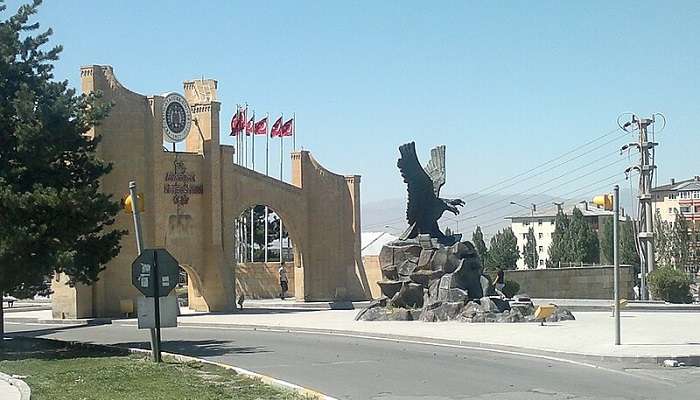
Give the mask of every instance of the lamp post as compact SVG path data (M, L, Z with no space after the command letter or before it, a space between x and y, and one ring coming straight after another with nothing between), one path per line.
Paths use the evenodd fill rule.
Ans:
M531 208L513 201L509 201L511 205L515 205L523 208L531 210L531 216L534 217L534 215L536 211L536 204L532 203ZM533 244L532 255L532 260L534 269L535 268L537 268L536 255L536 244ZM533 230L533 239L534 237L534 228ZM533 217L533 222L534 222L534 218ZM529 234L529 229L528 232Z

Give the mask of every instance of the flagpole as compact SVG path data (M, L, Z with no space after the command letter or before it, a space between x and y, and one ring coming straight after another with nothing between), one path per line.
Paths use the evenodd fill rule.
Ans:
M269 113L266 113L266 122L267 120L266 127L266 161L265 172L266 176L269 176L269 127L269 123L271 121L267 118L269 118Z
M265 209L265 219L264 224L265 222L264 233L265 236L264 241L264 247L265 245L264 252L264 262L267 263L268 261L268 207L266 204Z
M252 169L255 170L255 138L256 134L255 129L255 110L253 110L252 121L252 130L251 134L252 136L252 149L251 153L252 163Z
M253 206L250 213L251 217L250 229L251 229L250 237L251 241L251 247L250 252L251 262L255 263L254 256L254 210L255 206Z
M279 135L280 139L280 180L283 181L283 157L284 159L283 152L283 136L281 131ZM281 115L282 127L284 126L284 122L283 113Z
M293 151L297 152L296 151L296 123L295 112L293 113L292 126L293 145Z

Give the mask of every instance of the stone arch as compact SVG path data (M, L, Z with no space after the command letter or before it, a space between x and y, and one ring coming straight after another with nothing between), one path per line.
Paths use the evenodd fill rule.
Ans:
M197 270L190 265L186 264L180 264L180 267L188 274L188 306L190 309L197 310L208 309L208 306L202 294L203 287L201 277Z
M304 294L304 255L305 251L304 230L304 221L305 215L300 209L300 205L293 202L293 196L286 201L276 198L276 194L258 196L253 199L242 193L243 200L231 208L231 215L235 217L225 222L232 225L236 217L240 216L244 212L252 207L259 205L267 206L270 211L276 213L281 219L288 236L292 242L293 260L292 267L293 275L292 279L294 296L298 298L303 298ZM267 278L277 281L277 276ZM231 266L237 266L235 259ZM236 228L231 228L231 233Z

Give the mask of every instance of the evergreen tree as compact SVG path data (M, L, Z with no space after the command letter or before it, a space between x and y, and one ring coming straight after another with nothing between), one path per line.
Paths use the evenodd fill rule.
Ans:
M684 271L690 266L690 259L691 255L690 250L690 238L688 221L683 214L676 212L675 219L672 230L672 244L674 263L675 268Z
M565 262L569 260L571 252L570 249L570 243L567 237L569 230L570 221L568 216L561 211L559 211L555 219L555 229L552 235L552 241L549 248L549 258L548 262L550 267L556 265L560 262Z
M662 220L660 211L658 209L655 214L654 229L654 240L655 258L656 264L660 267L666 266L671 267L672 265L673 252L672 231L671 225L667 222Z
M552 235L552 243L549 250L550 258L550 263L555 265L560 262L566 264L577 263L594 263L599 261L599 242L595 233L589 224L585 220L582 213L578 208L574 208L570 218L561 212L557 215L555 222L555 230Z
M627 265L638 266L640 262L636 247L635 234L633 222L628 215L625 221L619 222L619 261L621 265ZM606 217L602 227L602 239L600 243L601 251L605 262L609 264L613 264L613 217Z
M77 96L65 81L60 82L53 80L53 62L57 60L62 47L44 48L51 34L51 30L32 36L39 26L28 22L42 1L36 0L32 4L20 7L16 14L0 23L0 292L23 297L50 292L50 278L57 273L66 273L71 285L78 283L90 284L98 279L98 275L108 261L118 254L120 237L126 232L110 229L120 205L109 196L100 192L100 178L110 171L111 166L96 157L95 150L99 140L88 135L90 129L107 114L108 106L100 103L96 94ZM5 5L0 4L0 13L4 13ZM3 328L0 323L0 340Z
M526 241L524 249L522 256L525 264L527 268L532 269L536 269L538 265L539 260L539 256L537 250L537 244L533 228L530 227L526 236Z
M511 228L508 227L499 232L491 238L488 253L487 264L486 268L489 270L494 270L500 268L507 270L511 270L516 268L516 263L520 256L517 244L517 239Z
M480 226L477 226L472 236L472 242L475 247L477 253L482 263L482 265L486 266L488 257L488 250L485 242L483 238L483 234Z

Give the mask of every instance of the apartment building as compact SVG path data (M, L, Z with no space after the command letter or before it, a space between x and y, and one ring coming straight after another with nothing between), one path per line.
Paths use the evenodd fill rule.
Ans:
M582 213L585 219L597 234L603 223L603 217L612 217L614 212L601 209L585 201L568 207L564 206L556 207L552 207L545 210L531 212L531 214L526 216L513 216L505 218L511 220L511 228L517 239L517 244L521 256L517 262L517 269L526 269L525 261L525 257L532 257L532 254L524 254L529 228L533 228L537 246L538 264L537 269L545 269L549 258L549 248L552 242L552 235L556 227L555 220L560 209L567 215L572 215L574 208L578 208Z
M662 220L671 223L675 221L677 213L680 213L688 222L691 243L690 244L695 251L691 251L691 272L697 272L700 261L697 256L700 252L700 218L700 176L694 176L694 178L678 181L672 178L668 184L658 186L652 189L652 200L654 209L659 212Z

